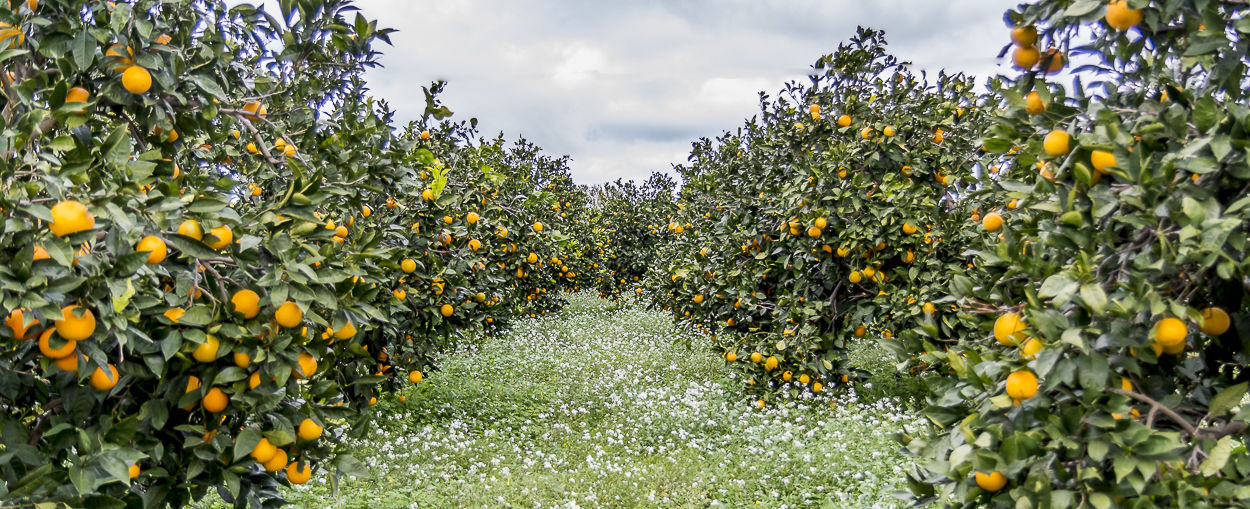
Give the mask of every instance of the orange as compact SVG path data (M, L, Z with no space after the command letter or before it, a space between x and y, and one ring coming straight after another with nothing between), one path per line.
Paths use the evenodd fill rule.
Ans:
M414 370L410 372L408 377L411 383L420 383L423 379L423 374L419 371Z
M404 259L401 263L401 270L406 273L413 273L416 269L416 262L411 259Z
M147 236L140 240L135 249L138 252L148 252L149 254L147 261L148 264L159 264L167 257L168 249L166 244L161 238L154 236Z
M1093 150L1090 157L1091 163L1095 171L1101 173L1106 173L1108 168L1118 166L1115 156L1112 152L1102 150Z
M768 371L772 371L777 368L779 363L778 359L774 356L769 356L767 360L764 363L764 368Z
M837 122L838 126L845 127L850 126L852 122L852 118L848 115L844 115L846 114L840 116Z
M482 246L481 242L473 238L468 244L470 250L475 252L479 250Z
M922 310L925 315L932 315L936 313L936 308L934 304L930 302L925 302L922 307Z
M276 449L274 455L267 461L263 463L263 467L270 472L277 472L286 466L288 458L286 451L281 449Z
M859 337L863 337L866 333L866 329L867 328L862 325L860 325L855 328L853 332L854 336Z
M92 335L96 328L96 321L93 313L89 310L76 305L70 305L62 308L62 319L54 321L58 335L67 340L78 341L84 340ZM81 308L81 314L76 316L75 312Z
M361 209L361 213L362 217L367 218L371 216L372 212L371 208L370 207L366 205L362 205Z
M428 130L424 130L420 133L420 137L422 140L426 140L430 138L430 134Z
M1201 314L1202 320L1199 327L1203 333L1213 336L1219 336L1223 334L1230 328L1231 322L1229 315L1222 308L1216 307L1210 307L1203 310Z
M9 23L4 22L0 22L0 45L9 49L13 49L24 43L25 37L25 33L19 28L12 27Z
M249 354L245 352L234 352L232 355L232 359L235 365L240 368L245 369L249 367L251 358Z
M249 389L254 389L260 385L261 381L259 371L251 373L248 379L248 385Z
M508 232L507 228L503 226L498 226L496 235L501 238L506 238L508 234Z
M757 352L755 352L751 354L750 358L751 362L755 363L759 363L763 361L763 357L761 353Z
M735 362L737 359L737 355L736 353L731 351L726 353L725 358L727 362Z
M74 354L77 341L58 338L61 346L57 347L52 345L51 340L55 329L47 329L41 333L38 342L39 350L46 356L55 359L63 358Z
M1038 390L1038 381L1035 375L1030 371L1026 370L1022 370L1011 373L1007 378L1006 385L1007 394L1015 400L1020 401L1029 399L1035 396Z
M1030 91L1025 97L1026 105L1026 111L1030 114L1039 114L1045 111L1046 107L1038 93L1034 91Z
M465 219L467 223L471 225L476 223L481 217L475 212L471 212L467 214Z
M265 438L261 438L250 453L250 456L258 462L264 464L271 460L276 454L278 449L274 446Z
M259 102L250 102L244 105L243 110L247 113L246 117L250 120L257 120L266 116L267 112L266 106Z
M910 235L917 234L918 228L914 226L909 223L905 223L902 228L903 233Z
M1043 349L1044 345L1041 341L1035 338L1028 338L1020 347L1021 356L1026 359L1030 359L1035 357L1037 353Z
M1011 311L1000 316L995 322L993 328L993 333L996 340L1000 343L1007 346L1014 346L1019 342L1024 340L1025 336L1021 333L1027 326L1026 322L1018 314Z
M334 332L334 336L338 339L342 340L349 339L355 335L357 331L356 327L349 321L348 321L346 325L342 328Z
M1026 47L1019 47L1014 50L1012 57L1013 65L1022 70L1027 70L1031 69L1036 65L1040 58L1040 53L1036 48L1030 46Z
M128 474L130 479L134 479L138 477L141 472L141 468L136 464L131 464L128 469Z
M1031 47L1035 45L1037 38L1037 32L1034 25L1014 28L1011 32L1011 39L1016 46L1025 47Z
M348 229L344 226L340 225L335 228L334 236L339 238L343 238L347 237L349 233Z
M303 311L295 302L287 301L280 306L275 313L275 319L280 326L287 328L292 328L298 326L302 321Z
M821 236L823 232L821 228L814 226L807 231L808 236L813 238Z
M216 360L220 345L220 341L213 335L209 333L204 341L193 350L193 358L200 363L209 363Z
M1057 49L1051 48L1042 53L1040 59L1044 68L1047 73L1054 73L1062 70L1066 63L1065 55Z
M975 476L975 480L978 486L984 490L990 492L996 492L1002 489L1007 484L1007 478L1000 472L996 471L989 474L980 472L976 472Z
M1003 218L996 212L992 212L987 214L986 214L982 220L982 224L985 229L990 232L997 232L1003 227Z
M230 245L234 239L233 233L230 227L225 225L211 228L209 234L216 238L214 241L206 243L211 249L220 250Z
M431 201L434 199L434 195L432 190L430 189L425 189L422 193L422 198L427 201Z
M1157 323L1154 329L1154 342L1166 350L1170 347L1174 348L1185 343L1187 335L1187 327L1184 322L1176 318L1169 317L1161 320Z
M195 376L190 376L185 391L187 394L200 389L202 385L201 380ZM187 411L191 411L198 402L193 402L181 408Z
M207 392L202 400L203 408L212 413L218 413L224 410L227 406L229 402L229 398L220 388L214 387Z
M79 87L73 87L67 91L65 99L65 104L76 103L86 103L90 98L90 93L85 88ZM84 108L78 111L79 114L85 114L87 110Z
M441 315L445 317L449 317L453 315L454 311L454 307L449 304L443 304L440 308Z
M1108 25L1117 30L1126 31L1138 25L1142 20L1143 15L1141 9L1130 9L1126 0L1113 0L1107 7L1104 18Z
M30 311L29 309L23 308L12 310L9 315L5 320L4 324L12 330L15 339L20 340L28 339L28 335L33 336L35 331L30 329L39 324L39 320L33 316L30 317L31 322L26 324L24 311Z
M535 222L533 225L533 230L536 232L542 232L544 228L544 225L540 222Z
M862 280L862 274L858 271L853 271L848 277L848 281L853 284L859 284Z
M94 370L90 376L89 383L96 389L102 391L107 391L112 389L117 383L119 379L119 374L115 366L110 363L106 365L110 373L107 373L98 367Z
M203 240L203 228L196 220L184 220L179 226L177 230L178 234L198 240Z
M150 90L152 83L152 79L148 70L138 65L131 65L124 70L122 77L122 83L124 88L132 94L143 94Z
M50 230L55 236L61 237L95 228L95 218L87 209L85 205L80 202L72 200L66 200L58 203L52 207L51 212L53 220L49 225Z
M304 462L291 462L286 469L287 479L293 484L301 485L306 483L311 477L311 473L312 473L310 465Z
M812 392L815 393L820 393L823 388L823 384L819 382L815 382L811 387Z
M311 441L317 439L323 434L323 427L319 425L310 418L305 418L300 424L298 428L298 435L302 440Z
M249 289L244 289L236 292L232 295L231 300L235 312L239 313L246 319L250 319L256 317L259 312L259 296L256 292Z
M297 360L298 368L293 370L293 375L297 378L301 379L309 377L316 373L318 366L316 359L307 353L299 353Z
M1066 155L1070 150L1070 136L1066 131L1060 130L1053 130L1044 137L1043 147L1046 153L1055 157Z
M76 372L78 368L79 358L82 355L75 351L69 355L61 358L55 359L54 363L59 370L70 372Z
M33 249L32 261L46 260L51 258L49 253L41 246L36 245Z

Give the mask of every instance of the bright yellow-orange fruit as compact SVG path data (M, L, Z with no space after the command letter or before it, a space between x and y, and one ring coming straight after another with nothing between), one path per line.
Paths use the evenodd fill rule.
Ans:
M251 358L249 354L245 352L236 352L238 351L232 353L232 360L236 366L243 369L247 369L250 365Z
M346 325L342 328L334 332L334 336L338 339L342 340L349 339L355 335L357 331L357 329L352 322L348 321Z
M449 304L443 304L440 308L440 314L444 317L451 317L454 313L454 307Z
M976 484L982 489L989 492L996 492L1002 489L1007 484L1007 478L1000 472L996 471L989 474L980 472L976 472L975 477Z
M757 352L755 352L751 354L750 358L751 362L758 364L759 363L763 361L763 357L761 353Z
M50 358L57 359L66 357L72 355L75 351L77 341L62 338L58 338L61 346L53 346L52 342L54 329L47 329L41 333L38 342L38 347L42 354Z
M1003 219L999 213L992 212L985 215L982 220L982 224L985 229L990 232L997 232L1003 227Z
M293 369L293 375L297 378L303 379L311 376L316 373L318 366L316 359L309 354L303 352L298 355L297 362L297 369Z
M73 200L66 200L58 203L51 208L52 221L49 225L50 230L54 235L61 237L95 228L95 219L83 203Z
M306 483L311 477L312 472L309 464L305 462L300 462L292 462L286 467L287 480L293 484L301 485Z
M234 239L233 233L230 227L225 225L211 228L209 233L217 239L206 244L210 247L215 250L223 249L231 244Z
M195 360L201 363L209 363L216 360L220 346L220 341L213 334L207 334L204 342L197 346L193 352L193 356Z
M235 292L230 299L235 311L241 314L244 318L249 319L256 317L259 312L259 296L256 292L249 289L245 289Z
M302 322L303 312L299 305L290 301L286 301L276 310L274 318L279 325L285 328L292 328L298 326Z
M764 363L764 368L768 371L772 371L777 368L779 363L778 359L774 356L769 356L767 360Z
M479 214L475 212L469 212L465 218L466 222L471 225L477 223L480 218Z
M1094 170L1100 173L1106 173L1108 168L1118 166L1115 156L1112 152L1103 150L1091 150L1090 160Z
M278 450L275 446L274 446L265 438L261 438L249 455L258 462L262 464L266 463L272 459Z
M1182 321L1176 318L1169 317L1161 320L1157 323L1154 329L1154 341L1166 351L1170 348L1174 349L1179 345L1185 344L1188 331L1186 324Z
M420 371L414 370L409 373L408 378L411 383L420 383L423 379L423 375Z
M91 373L89 381L93 388L102 391L107 391L112 389L117 383L119 379L119 374L116 367L110 363L105 366L109 369L107 373L98 367Z
M725 358L727 362L735 362L737 359L737 354L731 351L726 353Z
M71 305L61 308L63 318L54 322L57 333L65 340L80 341L85 340L93 334L96 328L96 320L91 310L75 305Z
M1068 154L1070 150L1070 136L1066 131L1060 130L1053 130L1045 136L1043 143L1043 147L1046 153L1052 156L1056 157Z
M39 320L33 316L30 317L31 323L25 323L26 318L25 313L30 309L20 308L12 310L5 320L4 324L12 330L15 339L20 340L28 339L28 335L33 336L35 330L31 330L39 324Z
M852 118L848 115L844 115L846 114L840 116L837 122L838 126L845 127L850 126L852 122Z
M166 243L161 238L154 236L147 236L140 240L135 249L138 252L148 252L149 254L147 261L148 264L159 264L167 257L168 249Z
M203 398L202 403L204 409L212 413L218 413L222 411L228 406L229 398L220 388L214 387L208 391Z
M1009 396L1015 400L1020 401L1026 400L1035 396L1038 390L1038 381L1035 375L1030 371L1026 370L1022 370L1011 373L1007 378L1006 385L1006 391Z
M1117 30L1126 31L1136 26L1141 23L1143 16L1141 9L1130 9L1126 0L1113 0L1108 4L1104 18L1108 25Z
M1011 32L1011 39L1016 46L1025 47L1031 47L1035 45L1037 38L1037 34L1036 27L1032 25L1014 28Z
M298 436L302 439L308 441L315 440L321 436L323 432L323 428L310 418L305 418L300 424L298 428Z
M401 263L401 270L406 273L413 273L416 269L416 264L414 260L410 259L404 259Z
M123 72L122 79L123 87L129 92L133 94L143 94L150 90L152 83L151 73L146 69L138 65L131 65Z
M1039 50L1031 46L1024 46L1015 48L1012 57L1013 65L1022 70L1027 70L1031 69L1036 65L1040 58Z
M1009 312L1000 316L995 322L993 328L993 333L996 340L1000 343L1007 346L1016 346L1019 342L1024 340L1025 336L1021 332L1028 326L1018 313Z
M263 467L270 472L277 472L287 466L288 455L286 451L282 449L276 449L274 455L267 461L263 463Z
M1037 91L1031 91L1025 96L1026 106L1026 112L1033 114L1039 114L1045 111L1046 107Z
M179 226L177 230L178 234L198 240L203 240L203 228L196 220L184 220Z
M1216 307L1210 307L1203 310L1201 314L1202 318L1200 329L1203 333L1213 336L1218 336L1224 334L1230 327L1231 323L1230 316L1222 308Z

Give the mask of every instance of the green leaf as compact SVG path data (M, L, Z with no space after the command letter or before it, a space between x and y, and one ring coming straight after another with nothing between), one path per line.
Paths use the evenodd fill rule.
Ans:
M1233 450L1233 440L1232 436L1225 436L1219 439L1215 447L1208 451L1208 457L1200 464L1199 471L1203 476L1210 477L1217 475L1224 467L1227 463Z
M1080 291L1081 298L1093 313L1097 315L1103 314L1107 303L1107 297L1100 284L1089 283L1081 286Z
M249 428L240 432L236 439L234 449L234 460L238 460L250 454L262 438L261 433L253 429Z
M1250 382L1243 382L1229 387L1228 387L1218 393L1211 401L1209 406L1208 415L1213 418L1220 417L1239 405L1250 386Z
M1043 282L1037 295L1042 298L1051 298L1056 305L1060 306L1068 302L1077 291L1079 287L1078 283L1065 273L1061 272L1050 276Z

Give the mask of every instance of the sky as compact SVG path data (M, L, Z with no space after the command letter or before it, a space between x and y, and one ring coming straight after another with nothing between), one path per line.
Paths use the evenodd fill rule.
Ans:
M390 46L380 45L382 66L366 75L374 96L387 100L403 122L420 117L425 107L420 87L439 79L449 81L442 101L462 119L477 117L482 134L490 138L501 130L510 140L521 134L554 155L569 154L575 182L594 185L619 178L643 180L654 170L665 171L686 160L692 141L736 128L758 111L758 91L777 92L787 81L802 78L812 63L851 37L859 25L885 30L890 52L921 70L945 69L984 76L1004 71L996 56L1009 37L1001 15L1016 2L999 0L690 0L650 1L615 0L362 0L357 4L367 18L379 20L379 26L397 29Z

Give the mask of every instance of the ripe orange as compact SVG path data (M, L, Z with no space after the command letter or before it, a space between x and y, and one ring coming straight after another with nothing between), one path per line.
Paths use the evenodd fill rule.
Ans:
M905 223L902 228L903 233L910 235L917 234L918 228L909 223Z
M1026 359L1030 359L1035 357L1037 353L1043 349L1044 345L1041 341L1035 338L1028 338L1020 347L1021 356Z
M408 378L411 383L420 383L423 379L423 375L420 371L414 370L409 373Z
M193 351L193 358L200 363L209 363L215 361L217 357L220 345L220 341L213 334L207 334L204 342L200 343Z
M49 225L49 229L55 235L60 237L95 228L95 218L87 209L85 205L80 202L72 200L66 200L58 203L51 208L51 213L53 220Z
M301 461L299 462L293 462L288 465L286 469L287 479L293 484L301 485L306 483L311 477L311 468L309 464Z
M778 359L774 356L769 356L767 360L764 363L764 367L766 371L772 371L777 368L779 363Z
M985 229L990 232L997 232L1003 227L1003 218L996 212L992 212L987 214L986 214L982 220L982 224Z
M466 222L471 225L475 224L481 217L475 212L469 212L465 218Z
M429 139L431 135L430 134L428 130L423 130L420 134L420 139L425 140Z
M1046 107L1038 93L1034 91L1030 91L1025 97L1026 105L1026 111L1030 114L1039 114L1045 111Z
M87 358L76 351L62 358L55 359L54 363L59 370L70 372L76 372L78 368L79 358L81 355L84 359Z
M32 261L46 260L51 258L49 253L41 246L37 245L33 247Z
M542 232L544 228L544 225L540 222L535 222L533 225L533 230L536 232Z
M250 120L255 121L267 115L267 110L266 106L259 102L248 102L242 109L248 114L244 116Z
M147 261L148 264L160 264L167 256L168 251L166 243L161 238L154 236L147 236L140 240L135 249L138 252L148 252L149 254Z
M181 235L199 240L203 240L203 228L197 221L188 219L182 222L177 229L177 233Z
M444 317L451 317L454 313L454 307L449 304L443 304L440 308L440 314Z
M88 309L75 305L70 305L62 308L62 319L54 321L58 335L67 340L80 341L86 339L92 335L96 328L96 321L93 313ZM75 315L77 310L81 310L81 315Z
M319 425L310 418L305 418L300 424L298 428L298 436L302 439L308 441L315 440L321 436L323 432L323 427Z
M1036 65L1040 58L1040 53L1036 48L1029 46L1015 48L1012 57L1013 65L1022 70L1027 70L1031 69Z
M1185 323L1178 319L1169 317L1161 320L1157 323L1154 329L1154 342L1169 353L1173 353L1168 349L1177 349L1178 345L1182 351L1186 341L1187 333L1187 327Z
M811 389L813 393L820 393L823 388L823 384L819 382L815 382L817 383L812 384Z
M269 462L279 450L274 446L265 438L261 438L249 455L259 463L263 464Z
M287 465L288 456L286 451L282 449L276 449L274 455L267 461L263 463L263 467L270 472L277 472Z
M212 413L218 413L224 410L227 406L229 402L229 398L220 388L214 387L206 393L202 400L202 404L204 409Z
M231 300L235 312L239 313L246 319L250 319L256 317L259 312L259 296L256 292L249 289L244 289L236 292L232 295Z
M1011 373L1007 378L1006 383L1006 393L1015 400L1020 401L1026 400L1035 396L1038 390L1038 381L1035 375L1030 371L1026 370L1022 370Z
M1053 130L1044 137L1043 147L1046 153L1054 157L1065 155L1070 152L1070 136L1066 131L1060 130Z
M734 352L730 351L725 354L725 358L727 362L735 362L737 359L737 354Z
M15 339L20 340L24 340L34 335L35 330L31 330L39 324L39 320L33 316L30 317L31 322L26 324L24 311L31 311L28 309L22 308L12 310L5 320L4 324L12 330Z
M226 225L211 228L209 234L216 238L216 240L206 243L209 247L215 250L223 249L230 245L234 239L233 233L230 227Z
M1018 314L1011 311L1000 316L995 322L993 328L993 333L996 340L1000 343L1007 346L1016 346L1018 342L1023 341L1026 337L1021 333L1027 326L1026 322Z
M848 115L844 115L846 114L840 116L837 122L838 126L845 127L850 126L852 122L852 118Z
M130 479L134 479L138 477L141 472L141 468L136 464L131 464L128 469L128 474Z
M1040 59L1042 65L1047 73L1055 73L1063 69L1066 63L1066 58L1064 54L1057 49L1052 48L1047 50L1041 54Z
M1203 333L1213 336L1219 336L1223 334L1230 328L1231 322L1229 315L1222 308L1216 307L1210 307L1203 310L1201 314L1202 320L1199 327Z
M410 259L404 259L401 263L401 270L406 273L413 273L416 269L416 264L414 260Z
M237 352L237 351L232 354L232 359L235 365L241 369L245 369L249 367L251 358L249 354L245 352Z
M57 337L60 346L53 346L52 341L52 336L55 331L54 329L47 329L40 334L38 345L40 352L47 357L55 359L63 358L71 355L75 353L76 341Z
M349 339L355 336L357 330L352 322L348 321L344 327L334 332L335 338L342 340Z
M1103 150L1092 150L1090 158L1094 171L1101 173L1106 173L1108 168L1118 166L1115 156L1112 152Z
M862 281L863 277L859 271L853 271L848 277L848 281L853 284L857 284Z
M996 492L1002 489L1007 484L1007 478L1000 472L996 471L989 474L980 472L976 472L975 476L975 480L978 486L982 489L989 492Z
M152 78L150 72L141 66L137 65L131 65L124 70L122 77L122 83L124 88L129 92L133 94L143 94L150 90L152 83Z
M751 362L758 364L759 363L763 361L763 357L761 353L757 352L755 352L751 354L750 358Z
M297 360L297 368L293 370L293 375L297 378L301 379L309 377L316 373L318 366L316 359L307 353L299 353Z
M823 232L821 228L814 226L808 230L807 235L813 238L821 236Z
M98 367L91 373L89 381L93 388L102 391L107 391L112 389L117 383L119 379L119 374L115 366L110 363L106 365L110 373L107 373Z
M1037 34L1036 27L1032 25L1014 28L1011 32L1011 39L1016 46L1025 47L1031 47L1035 45L1037 38Z
M295 302L287 301L280 306L275 313L275 320L281 326L285 328L292 328L300 325L303 317L303 311Z

